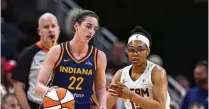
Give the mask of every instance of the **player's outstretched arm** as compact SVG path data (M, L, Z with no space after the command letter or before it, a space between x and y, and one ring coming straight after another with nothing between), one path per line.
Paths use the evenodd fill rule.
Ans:
M152 72L152 77L153 89L152 91L153 95L153 99L145 98L137 94L133 93L131 93L131 97L130 100L141 107L147 109L164 109L166 108L167 92L167 78L166 71L162 68L158 66L154 68Z
M107 64L107 61L105 53L99 50L98 49L97 62L96 74L94 82L95 88L96 96L99 102L100 106L100 107L104 107L106 109L106 96L107 98L106 93L106 79L105 72Z
M58 46L53 46L49 51L46 57L43 65L39 73L37 80L36 89L36 93L42 96L45 96L43 95L47 92L48 88L46 85L46 83L47 83L52 72L58 59L61 52L61 48L60 45L56 45Z
M113 96L108 92L107 93L107 109L111 109L116 103L117 97ZM120 81L121 76L122 72L122 68L120 71L119 69L113 77L110 85L116 84L117 81ZM108 91L111 91L111 89L108 89Z

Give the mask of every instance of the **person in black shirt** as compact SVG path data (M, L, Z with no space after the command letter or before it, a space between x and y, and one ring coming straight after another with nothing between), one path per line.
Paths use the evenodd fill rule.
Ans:
M43 100L41 96L36 95L35 91L35 87L38 75L38 74L43 63L46 55L48 51L53 45L57 45L57 41L59 36L60 30L57 19L53 14L49 13L45 13L39 18L38 25L38 33L40 37L40 41L32 45L23 51L18 60L17 65L13 73L12 79L13 77L14 81L15 94L20 105L22 109L38 109Z

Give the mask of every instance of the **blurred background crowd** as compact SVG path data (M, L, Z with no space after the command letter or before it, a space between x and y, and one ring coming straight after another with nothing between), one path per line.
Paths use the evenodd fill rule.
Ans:
M46 12L53 13L58 19L61 29L61 33L59 38L59 42L67 41L72 34L72 28L69 26L71 22L73 13L75 13L78 8L82 8L91 10L98 14L100 18L100 26L99 30L95 35L91 43L103 51L107 54L108 60L106 73L107 77L107 86L110 82L112 77L117 70L129 64L126 52L126 43L128 39L130 30L136 25L140 25L146 29L151 34L153 41L152 51L148 59L165 68L168 75L169 92L171 97L171 105L172 109L178 109L184 97L189 89L194 86L197 85L195 81L202 78L195 77L195 71L196 65L199 61L208 59L208 39L208 0L163 0L159 1L149 0L123 0L125 1L117 0L69 0L1 0L1 84L0 88L1 94L1 109L19 109L18 103L14 95L13 82L11 77L20 53L27 47L33 44L39 40L39 37L37 33L38 21L39 16ZM119 99L115 108L119 109L123 109L122 103ZM206 109L199 106L200 107L190 109Z

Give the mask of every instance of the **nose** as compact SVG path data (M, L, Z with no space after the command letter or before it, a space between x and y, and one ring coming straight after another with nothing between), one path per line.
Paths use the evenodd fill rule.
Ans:
M50 26L49 29L49 33L53 33L54 29L54 28Z
M93 28L89 30L89 32L91 35L95 33L95 32L94 28Z
M135 52L135 53L132 54L133 58L137 58L141 55L139 54Z

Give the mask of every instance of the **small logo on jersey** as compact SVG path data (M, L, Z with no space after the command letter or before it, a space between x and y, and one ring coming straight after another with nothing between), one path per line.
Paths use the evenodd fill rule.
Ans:
M147 85L148 84L148 80L147 79L143 79L142 82L143 85Z
M69 59L64 59L64 62L68 62L72 60Z
M127 82L129 81L126 81L124 78L123 81L124 84Z
M74 93L74 97L80 98L85 96L83 95L85 94L80 94Z
M90 62L88 61L84 64L92 66L94 65Z

